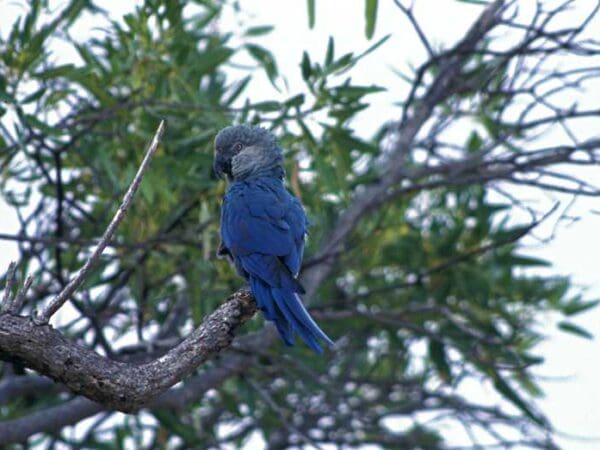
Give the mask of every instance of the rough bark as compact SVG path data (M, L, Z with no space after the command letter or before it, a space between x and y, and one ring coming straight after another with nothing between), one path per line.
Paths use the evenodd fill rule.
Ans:
M36 325L31 318L6 314L0 315L0 358L13 360L33 369L65 385L72 391L111 408L126 412L135 411L190 373L200 364L230 345L236 330L256 313L256 305L250 293L244 290L236 292L180 344L162 356L150 362L139 365L111 360L85 347L70 341L49 325Z

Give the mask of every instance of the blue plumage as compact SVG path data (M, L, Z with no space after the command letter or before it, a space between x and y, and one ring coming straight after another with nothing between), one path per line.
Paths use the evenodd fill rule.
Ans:
M319 339L333 346L332 341L318 326L305 309L299 295L305 292L297 278L301 265L308 222L300 202L285 189L281 151L273 137L265 129L245 126L227 127L219 133L215 141L215 172L220 176L226 175L230 183L223 202L221 218L221 232L222 242L219 253L230 257L238 272L247 279L258 305L266 319L274 323L283 341L288 345L293 345L294 334L298 334L310 348L317 352L322 352Z

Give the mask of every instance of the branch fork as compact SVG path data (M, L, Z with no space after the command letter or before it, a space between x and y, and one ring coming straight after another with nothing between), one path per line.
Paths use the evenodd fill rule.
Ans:
M14 296L12 296L12 290L16 280L15 271L16 273L16 264L13 260L9 265L6 276L6 282L4 292L0 306L0 315L5 314L10 314L15 315L19 313L22 308L26 295L33 282L33 279L31 275L28 276L22 286Z

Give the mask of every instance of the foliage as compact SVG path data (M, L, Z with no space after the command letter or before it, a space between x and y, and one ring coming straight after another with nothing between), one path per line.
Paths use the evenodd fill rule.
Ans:
M299 65L306 87L282 100L252 102L248 90L255 68L234 77L230 69L240 57L251 58L275 86L281 78L275 56L256 39L271 30L269 26L221 30L218 21L224 7L219 1L144 0L133 12L89 40L79 42L68 31L85 15L108 15L88 0L73 0L60 10L49 13L43 1L33 0L0 43L0 171L1 193L21 219L19 271L33 273L37 287L25 309L32 310L61 289L97 242L138 166L145 146L162 118L167 120L167 132L131 210L95 274L71 303L75 309L59 327L64 334L112 357L179 339L241 284L228 263L217 259L219 206L225 186L212 177L212 139L220 128L233 122L260 124L274 131L285 150L290 187L303 200L312 222L305 268L320 265L320 249L365 188L378 181L383 167L392 161L384 149L394 137L387 124L372 138L361 136L359 115L383 86L354 84L351 70L386 41L387 37L361 51L339 55L331 38L320 61L305 51ZM521 431L535 448L552 448L549 424L534 402L541 392L530 369L543 362L535 348L542 338L535 323L547 311L566 315L560 329L588 338L568 317L597 305L570 294L567 277L531 275L522 269L547 264L526 254L518 242L540 222L517 225L508 220L516 205L491 199L487 180L465 176L458 182L425 181L361 216L328 276L311 301L312 311L328 334L339 339L339 347L330 357L320 358L301 346L289 350L277 342L245 360L244 374L223 378L208 395L192 399L183 410L157 409L111 421L76 438L63 429L51 433L51 447L60 443L76 448L205 448L228 442L241 447L257 430L273 449L309 442L361 445L371 443L387 448L445 448L445 428L420 419L425 412L456 414L455 420L488 432L504 425ZM452 120L462 101L469 101L480 125L466 140L455 161L474 155L495 156L486 146L508 133L509 125L500 120L502 106L513 100L501 92L509 77L508 62L472 56L462 89L438 107L443 120ZM49 388L1 405L1 419L23 417L66 400ZM469 379L493 386L499 395L496 409L464 396L462 387ZM59 42L77 53L76 63L57 63L51 48ZM378 1L366 1L366 35L373 36ZM385 422L394 417L412 417L415 425L393 432ZM245 327L240 343L263 330L262 318ZM422 169L416 147L406 158L406 171ZM422 67L421 78L436 76L442 63ZM2 378L19 369L5 361L0 367ZM474 88L469 83L490 72L495 76ZM315 23L315 4L308 0L309 24ZM403 114L411 115L415 104L403 103ZM197 370L200 377L219 360ZM500 157L488 161L508 165ZM98 415L101 424L110 414Z

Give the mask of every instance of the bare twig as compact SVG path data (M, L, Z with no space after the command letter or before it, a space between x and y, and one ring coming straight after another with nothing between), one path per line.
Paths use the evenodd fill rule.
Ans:
M428 54L429 58L434 58L435 54L431 45L413 13L412 5L409 7L404 6L400 0L394 0L394 2L399 9L406 15L408 19L411 23L414 29L426 50Z
M6 275L5 287L3 296L2 301L0 304L0 312L3 312L6 307L7 309L11 296L12 288L14 284L15 278L16 262L12 261L9 265Z
M157 149L165 129L165 124L162 120L159 125L143 160L136 174L123 198L122 202L103 235L101 240L96 248L84 265L76 275L58 295L50 301L43 311L34 318L37 324L44 324L48 322L50 318L75 292L98 262L101 255L111 239L116 229L125 216L139 187L152 158Z
M33 278L30 274L26 279L22 287L18 291L17 295L16 295L8 308L8 312L12 314L18 314L22 307L27 293L33 281Z

